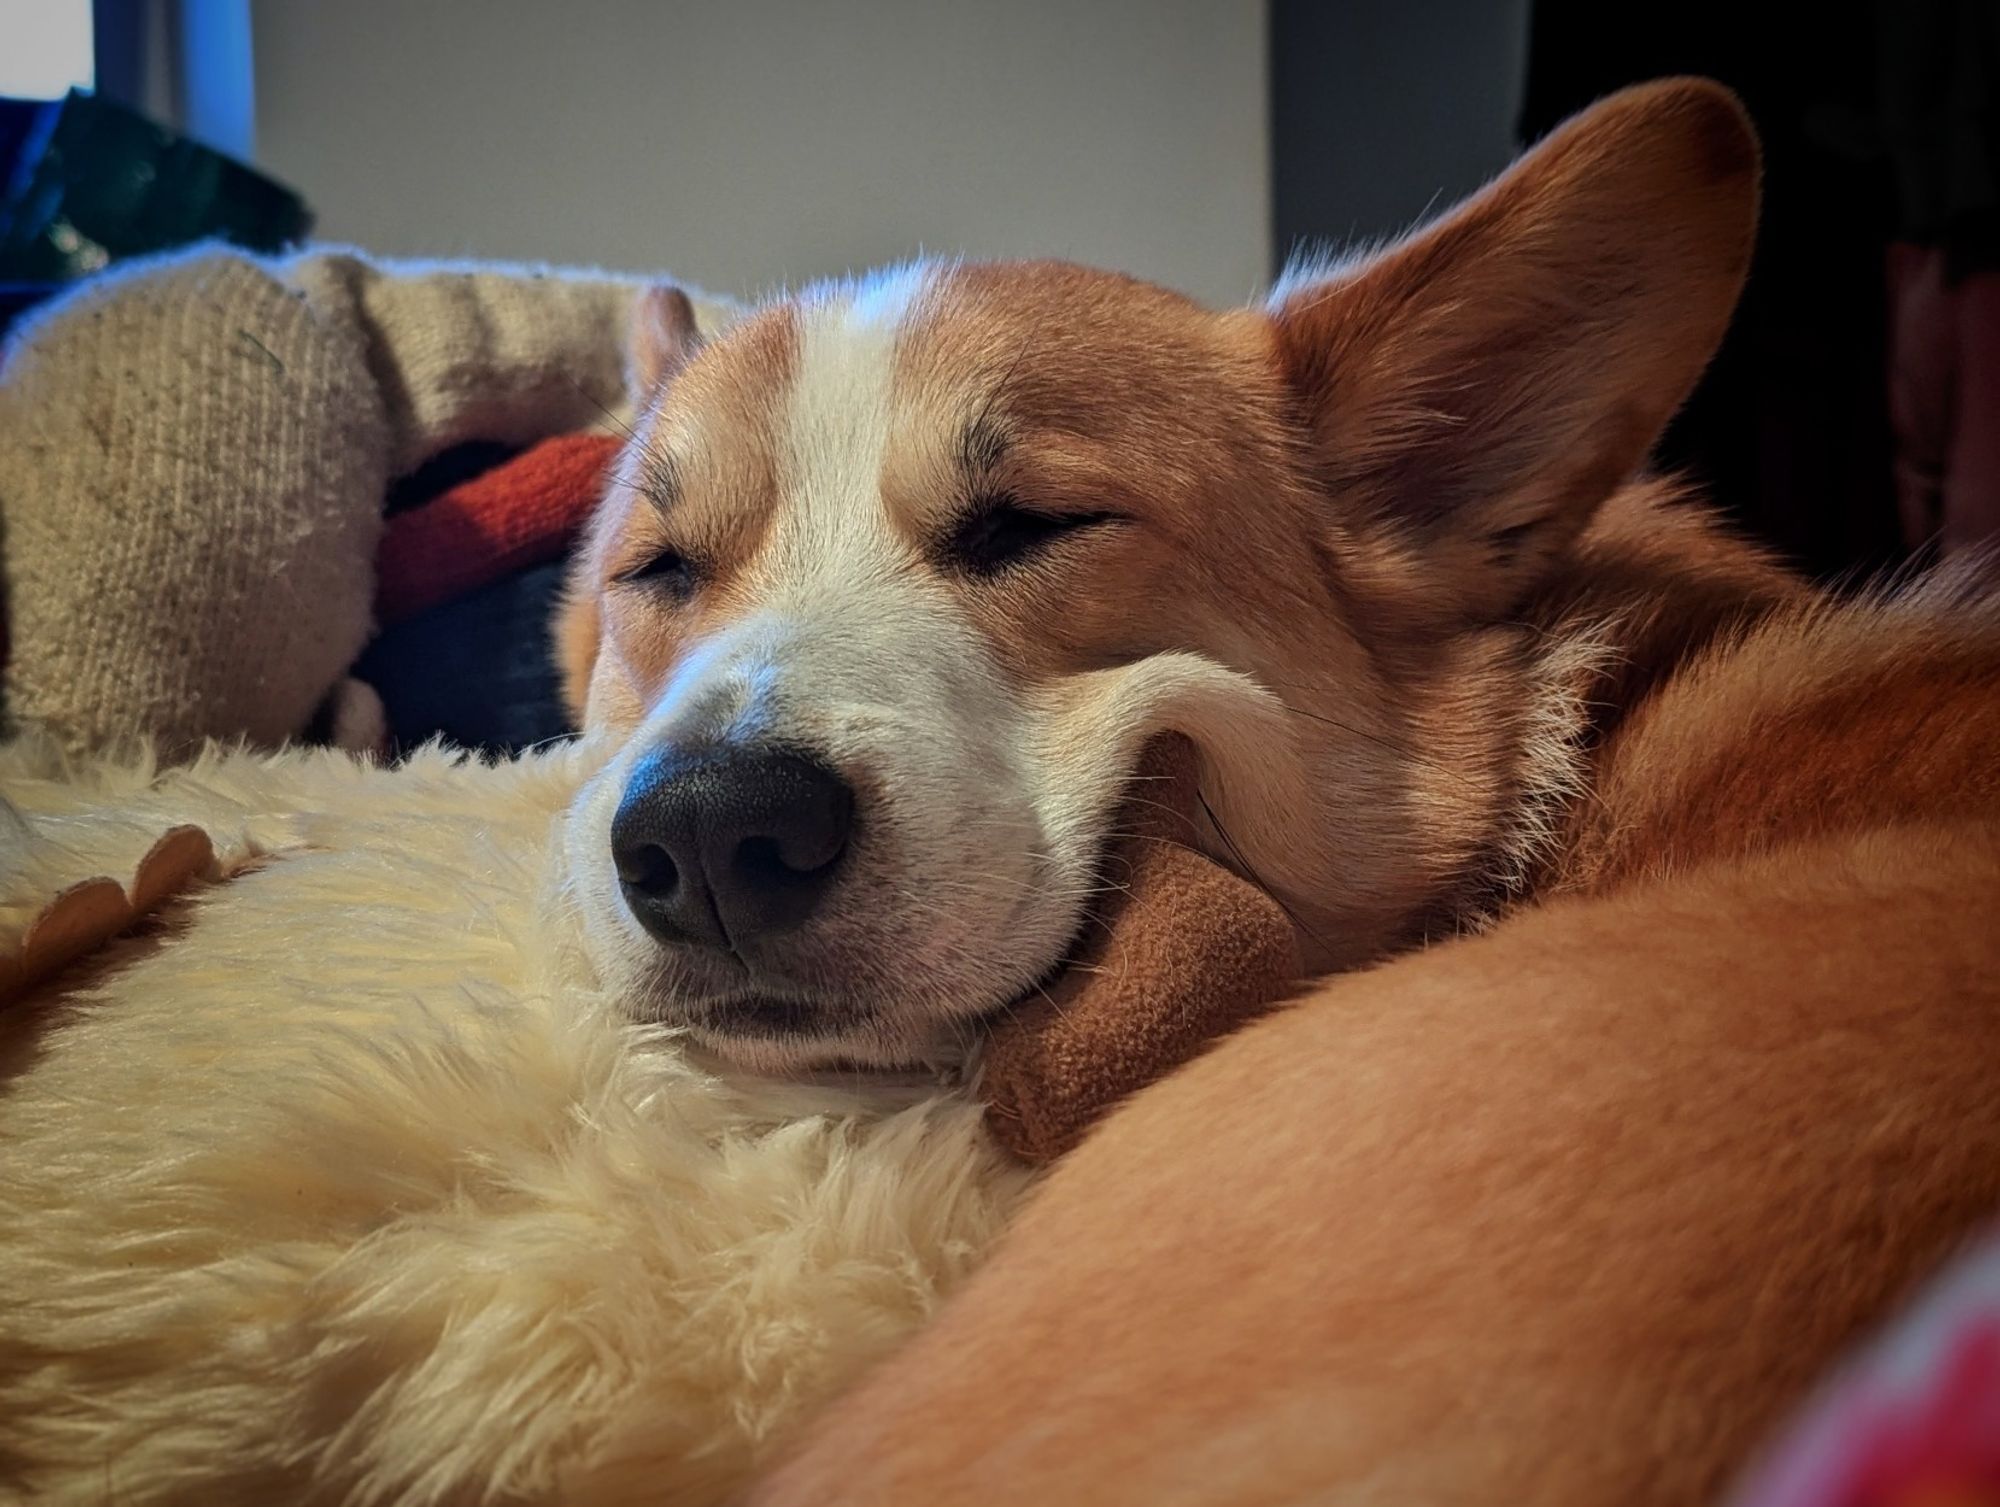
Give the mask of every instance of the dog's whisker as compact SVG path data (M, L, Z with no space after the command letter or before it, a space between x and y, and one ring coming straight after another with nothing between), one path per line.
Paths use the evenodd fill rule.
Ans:
M1242 871L1281 908L1296 927L1325 951L1331 951L1326 941L1304 921L1275 889L1264 882L1248 862L1241 849L1223 825L1204 793L1197 791L1197 798L1209 820Z
M636 443L639 437L632 425L613 410L579 381L573 373L565 371L562 376L579 394L602 414L606 421L624 435L627 440Z

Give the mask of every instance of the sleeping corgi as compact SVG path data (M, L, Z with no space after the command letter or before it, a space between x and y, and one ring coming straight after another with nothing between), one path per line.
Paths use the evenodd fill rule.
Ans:
M1674 80L1623 92L1572 121L1466 205L1375 255L1302 269L1259 307L1218 313L1131 279L1064 265L923 263L776 302L704 345L681 292L648 296L634 365L645 412L578 565L557 642L579 719L622 748L571 815L566 854L597 962L634 1008L755 1069L912 1065L961 1050L986 1016L1063 967L1138 750L1164 727L1188 734L1203 754L1204 847L1284 902L1320 987L1121 1110L1053 1178L994 1264L754 1497L758 1503L1698 1503L1712 1495L1839 1346L2000 1202L2000 611L1967 572L1889 597L1836 603L1721 527L1684 490L1641 469L1725 331L1754 245L1759 152L1744 113L1720 87Z

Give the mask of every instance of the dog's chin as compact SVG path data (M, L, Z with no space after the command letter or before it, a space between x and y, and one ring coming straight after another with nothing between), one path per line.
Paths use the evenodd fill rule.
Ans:
M683 1041L719 1069L790 1078L834 1073L955 1075L976 1053L990 1021L1059 977L1074 958L1078 922L1056 933L1064 944L1024 955L995 949L988 964L957 983L932 975L918 979L866 975L846 979L746 978L742 963L727 967L700 957L661 958L652 977L629 991L638 1015L675 1029ZM913 999L910 986L924 985Z
M721 1070L785 1077L849 1074L954 1076L975 1055L989 1023L1015 1002L1032 997L1066 969L1073 956L1074 941L1048 960L999 955L982 971L981 987L952 988L933 976L923 996L911 999L900 987L915 981L859 978L835 986L833 980L761 982L692 960L674 959L673 974L633 993L651 1004L639 1014L675 1029L685 1043Z
M955 1076L976 1053L989 1025L1019 1000L1031 997L1068 968L1068 955L985 1000L973 1000L961 1009L942 1012L908 1004L898 1008L742 994L700 1001L682 999L659 1017L678 1027L692 1047L730 1069L766 1075L792 1077L844 1074Z
M876 1076L934 1075L954 1069L963 1053L940 1035L892 1032L878 1029L840 1031L775 1029L744 1032L703 1025L688 1026L687 1039L702 1053L724 1068L766 1076L798 1078L837 1074L860 1074Z

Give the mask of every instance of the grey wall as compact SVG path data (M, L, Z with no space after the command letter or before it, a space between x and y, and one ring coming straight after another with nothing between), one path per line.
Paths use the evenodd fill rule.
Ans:
M671 271L719 291L748 292L879 263L923 249L989 255L1051 254L1120 267L1219 301L1241 301L1265 280L1271 258L1265 8L1260 0L737 0L692 5L610 0L254 0L258 161L299 188L320 213L320 233L391 253L530 258Z
M1513 157L1527 45L1529 0L1272 0L1273 254L1279 265L1298 244L1369 241L1404 231L1432 205L1443 207L1485 181Z

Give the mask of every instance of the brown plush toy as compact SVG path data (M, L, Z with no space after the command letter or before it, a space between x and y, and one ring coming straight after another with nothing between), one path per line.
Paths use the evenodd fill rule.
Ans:
M1018 1005L996 1029L986 1049L980 1086L995 1137L1026 1162L1045 1163L1065 1153L1117 1102L1191 1059L1210 1043L1280 1002L1300 976L1295 935L1290 919L1272 897L1212 861L1194 847L1195 752L1183 737L1158 740L1147 752L1119 829L1129 834L1108 858L1105 879L1116 888L1092 921L1076 963L1046 992Z

